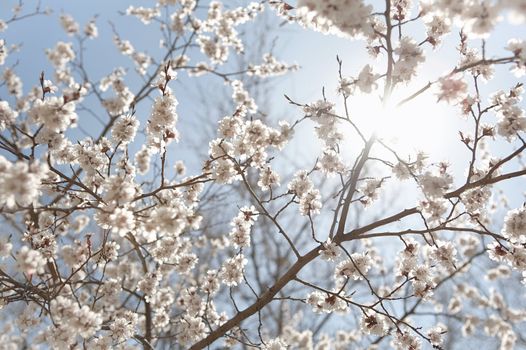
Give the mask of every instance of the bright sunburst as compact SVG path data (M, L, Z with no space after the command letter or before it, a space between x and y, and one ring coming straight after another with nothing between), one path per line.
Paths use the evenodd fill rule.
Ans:
M348 101L350 118L360 129L366 137L374 132L382 140L391 146L402 155L413 153L418 150L422 150L426 152L445 152L450 145L449 140L445 139L446 129L451 128L453 121L451 108L438 103L435 96L431 93L426 93L400 106L396 105L402 98L394 97L384 106L377 95L358 95ZM410 96L409 90L405 89L397 91L398 96Z

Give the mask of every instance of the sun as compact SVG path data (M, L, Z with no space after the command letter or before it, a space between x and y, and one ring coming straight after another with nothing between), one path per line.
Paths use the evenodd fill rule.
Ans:
M404 90L400 91L386 103L382 103L378 95L358 95L348 99L349 117L367 138L374 133L376 137L391 147L403 156L413 154L418 151L423 151L427 153L447 153L450 148L451 137L448 132L455 126L451 116L454 112L447 105L438 103L435 95L431 94L422 95L402 105L397 105L403 98L399 96L407 96L411 94ZM356 138L356 133L349 129L349 137Z

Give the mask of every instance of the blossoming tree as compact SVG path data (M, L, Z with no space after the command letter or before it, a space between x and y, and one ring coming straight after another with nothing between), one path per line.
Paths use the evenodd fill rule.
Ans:
M522 75L526 72L526 42L518 38L505 43L492 33L497 23L512 15L518 23L526 17L524 0L409 1L299 0L295 3L273 0L232 5L231 1L159 0L143 6L131 5L120 14L136 18L149 27L159 27L162 54L157 57L139 49L118 26L112 25L113 42L122 56L123 67L105 67L107 75L95 76L83 61L89 41L100 41L97 17L81 26L71 15L20 3L0 21L0 215L0 287L2 348L110 349L144 348L381 349L453 348L482 337L501 350L524 346L526 313L520 281L526 279L526 208L520 205L526 170L521 157L526 149ZM298 69L269 53L236 67L230 61L245 54L247 32L264 11L286 24L360 41L372 59L363 67L348 67L349 57L339 56L334 64L339 80L336 96L321 95L318 101L303 101L287 92L271 103L294 109L280 122L262 112L247 85ZM451 128L464 155L437 162L424 150L403 153L385 134L380 124L398 122L396 110L413 104L427 94L465 119L462 130ZM218 79L231 96L226 115L212 116L217 135L185 153L200 158L194 170L176 159L181 146L200 135L180 132L179 124L190 115L178 115L178 80ZM25 69L16 62L20 47L1 38L13 28L30 24L34 15L59 20L65 37L44 52L54 69L33 78L40 83L27 89L17 73ZM411 91L428 59L447 36L456 43L455 62L446 72ZM297 159L286 146L297 141L315 148L313 159ZM354 107L369 95L375 98L369 114ZM489 52L486 45L494 40L502 47L497 53ZM496 79L510 68L518 78ZM103 123L100 132L90 126L94 118ZM392 200L403 186L404 202ZM506 200L514 196L521 198L513 207ZM79 138L74 127L83 128L87 134ZM197 102L180 99L181 105Z

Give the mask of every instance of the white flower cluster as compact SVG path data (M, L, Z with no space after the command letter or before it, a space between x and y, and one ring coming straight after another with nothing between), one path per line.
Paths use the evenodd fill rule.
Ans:
M435 285L431 269L427 264L419 263L419 244L414 239L410 238L411 239L405 239L405 249L400 252L397 256L397 266L396 264L397 278L399 279L403 278L412 280L411 281L414 296L427 300L432 296ZM424 251L427 253L432 252L433 256L428 258L430 259L437 258L437 253L438 247L434 249L428 249ZM441 256L440 259L444 259Z
M335 151L329 148L324 150L323 154L319 160L319 164L323 172L331 177L335 174L340 174L345 171L345 166L342 161L340 155Z
M187 238L183 238L163 237L163 239L159 241L154 252L154 256L158 262L164 261L176 263L176 270L181 274L187 274L193 269L198 260L196 255L192 251L192 246ZM189 211L189 214L186 218L186 223L190 229L198 229L201 222L202 217L196 214L192 211ZM197 192L201 191L202 187L195 191ZM198 202L196 194L194 201Z
M298 65L290 65L290 66L283 62L279 62L272 54L268 53L263 56L263 63L260 65L249 65L247 69L248 70L247 74L262 77L277 76L282 75L290 71L298 70Z
M101 220L97 221L101 227L111 229L111 233L117 233L120 237L124 237L130 232L134 230L136 226L136 224L133 212L127 207L116 207L108 213L106 224Z
M519 104L522 98L523 89L522 85L517 85L507 93L500 91L493 95L491 99L492 105L496 105L497 115L499 119L497 126L497 133L509 141L515 139L517 133L521 131L526 131L526 117L524 111Z
M446 270L450 272L455 271L457 268L456 264L457 258L456 259L457 251L455 247L452 242L448 241L438 241L438 239L433 247L426 246L427 252L426 256L433 262L444 268Z
M22 89L23 85L21 80L19 76L17 76L13 70L7 67L4 71L2 78L3 78L6 84L8 93L16 97L17 98L21 98L23 93Z
M441 165L439 171L436 173L429 171L426 172L419 177L419 181L420 185L425 196L429 198L435 198L442 197L452 184L453 183L453 179L451 175L447 173L447 165Z
M13 248L13 244L9 242L9 241L8 237L0 237L0 260L6 257L10 256L12 248Z
M435 347L441 347L443 344L444 340L444 336L447 332L447 327L443 324L439 323L434 327L428 330L427 335L429 337L431 345Z
M183 318L180 324L179 331L180 332L177 337L178 341L182 344L188 344L191 342L196 341L202 338L205 334L206 326L201 317L192 317L188 316Z
M237 255L227 260L223 265L219 273L219 277L225 285L230 287L238 285L243 279L244 268L248 261L245 258L243 254L237 254Z
M474 215L483 213L486 206L492 194L491 186L483 186L485 187L475 188L467 191L462 194L461 197L463 203L469 213Z
M108 204L124 204L129 203L133 199L137 192L134 181L133 177L124 175L123 173L118 175L111 175L107 177L102 185L103 195L104 201Z
M516 209L510 210L505 217L504 222L503 235L510 240L511 243L518 243L522 244L526 243L526 207L522 207Z
M373 9L372 5L367 5L361 0L329 0L325 1L319 0L299 0L297 4L296 18L299 23L307 27L312 28L325 33L332 33L345 36L353 37L357 37L361 36L370 37L374 35L373 26L371 16Z
M244 88L244 86L242 82L238 80L233 80L231 84L233 90L232 99L236 104L237 108L237 112L240 116L244 116L248 113L253 114L257 112L257 106L255 101Z
M150 56L143 52L136 51L130 41L121 39L117 34L114 38L114 43L118 49L123 55L130 56L134 63L137 71L140 75L145 75L149 66L152 62L152 58Z
M60 41L58 41L54 49L50 49L46 50L47 57L57 70L64 70L67 64L75 59L76 56L71 43L67 43Z
M347 305L345 301L339 296L337 291L333 291L333 294L318 292L320 291L314 291L308 295L306 300L307 304L311 305L314 312L319 313L345 312L347 311Z
M409 331L398 331L394 336L392 342L391 340L391 345L393 349L400 350L405 350L409 349L414 350L421 350L421 342L414 334Z
M66 14L62 14L60 17L60 21L61 25L65 32L69 35L73 35L79 32L79 25L74 19L71 15Z
M37 202L40 194L40 187L42 179L47 175L47 165L36 162L30 164L20 161L13 163L0 155L0 174L3 174L0 178L0 207L15 208L18 206L25 207Z
M419 243L414 240L415 239L410 238L405 240L405 249L400 252L397 256L397 262L396 266L397 276L403 276L408 277L413 269L417 267L418 261Z
M343 138L343 133L339 130L336 116L335 118L334 104L324 100L320 100L304 107L304 114L317 124L316 131L318 138L324 142L327 147L335 147Z
M500 11L498 5L483 1L471 1L464 9L462 16L466 24L467 31L474 37L488 37L490 32L492 31L497 23L500 19L499 13Z
M424 168L426 164L426 156L423 152L418 152L416 156L416 160L413 162L407 162L400 160L392 167L392 171L396 178L400 180L405 180L409 178L413 175L420 174Z
M115 93L114 97L104 99L103 105L112 116L117 116L124 113L128 112L132 103L134 99L134 96L126 85L122 79L124 74L124 71L120 69L116 69L116 70L106 77L102 79L100 83L100 87L102 91L106 91L110 85Z
M511 39L508 43L506 50L510 51L514 54L517 59L516 65L514 69L515 74L520 77L526 74L526 41L518 39Z
M159 271L154 271L147 274L138 282L137 286L138 290L142 291L145 296L145 300L151 304L152 298L156 294L159 284L163 277Z
M275 129L266 125L260 120L253 120L245 121L243 118L244 113L240 112L243 108L238 110L233 116L226 116L220 121L218 130L220 137L210 142L209 147L209 152L211 159L210 164L212 167L212 178L219 183L229 183L240 179L240 168L236 166L235 159L239 159L239 163L247 162L250 166L257 168L260 172L260 179L258 184L264 191L269 189L273 186L279 184L279 174L272 170L268 164L267 159L267 150L270 146L276 149L282 149L292 134L292 130L287 122L280 122L280 129Z
M38 135L37 139L39 143L47 144L51 150L58 151L62 149L66 146L65 133L68 128L76 126L78 116L75 110L77 105L72 101L67 101L65 97L58 97L52 96L47 97L43 100L39 99L35 100L34 104L28 112L28 115L34 123L42 126L42 130Z
M450 32L451 23L449 19L435 14L436 15L428 16L424 22L427 30L427 34L428 38L427 39L433 47L437 47L441 43L442 37Z
M87 339L94 335L102 326L102 318L100 314L92 311L88 305L79 306L78 302L67 297L59 296L50 302L50 312L53 316L53 320L57 327L50 326L46 333L49 332L51 333L45 336L52 346L59 348L66 348L77 341L77 336ZM48 338L53 338L52 334L57 335L60 333L63 334L54 340Z
M214 64L223 64L228 59L231 47L239 53L243 52L244 48L241 40L235 27L252 19L259 13L263 11L264 7L260 4L255 2L250 3L247 7L240 7L229 10L223 10L223 4L218 1L210 1L207 19L199 24L198 29L199 34L197 40L201 50Z
M175 97L172 93L169 92L156 98L148 122L147 130L148 140L148 145L150 149L156 152L162 152L171 141L178 138L178 132L175 127L178 119L176 108L178 103Z
M490 80L493 76L494 72L494 66L487 64L478 64L483 58L479 51L475 49L471 48L462 49L462 54L463 56L460 65L464 67L474 66L468 70L473 76L479 76L482 81L486 81Z
M359 190L363 194L363 198L359 201L366 206L370 205L373 202L378 198L383 181L381 180L375 179L371 179L366 181L364 186Z
M43 273L46 261L40 252L32 249L26 246L24 246L17 252L16 257L17 267L20 272L30 275L37 273Z
M242 207L240 210L238 215L232 220L230 224L232 228L229 234L229 238L234 247L239 248L250 247L250 232L251 228L254 224L258 217L258 213L253 206L250 207Z
M280 184L280 175L269 166L264 166L260 171L260 177L258 183L257 183L259 187L260 187L262 191L266 191L271 190L273 186L279 186Z
M267 341L266 345L262 348L265 350L285 350L287 349L287 345L286 342L285 342L279 338L277 338L269 341Z
M112 137L115 143L120 145L125 146L135 139L135 136L139 125L139 121L132 115L124 116L118 119L114 125L112 129Z
M338 88L337 92L347 97L347 96L353 95L357 87L362 93L368 94L378 87L377 81L381 75L373 73L373 69L371 65L367 64L362 69L356 79L344 77L340 79Z
M109 327L113 338L118 342L123 342L131 338L135 333L135 328L138 321L138 315L130 311L126 311L123 315L114 319L111 323Z
M301 215L308 216L319 214L322 207L321 196L319 190L312 188L300 196L299 209Z
M463 25L466 32L473 37L487 37L500 19L500 12L502 7L499 2L479 1L456 2L456 1L445 0L431 1L427 0L420 3L421 13L431 16L437 16L457 22Z
M355 253L351 254L350 259L340 262L336 267L334 274L336 280L343 284L347 279L358 280L362 280L366 276L368 272L373 266L373 262L370 256L365 252L363 253Z
M445 101L448 103L455 103L460 101L465 98L467 91L467 84L461 79L456 79L452 77L448 77L439 79L439 84L438 101Z
M59 161L66 163L70 163L74 165L78 164L86 173L85 183L92 183L95 185L101 185L102 179L98 173L103 173L107 164L105 152L106 149L110 149L111 143L106 139L101 140L99 143L95 143L90 137L75 144L68 142L66 147L59 153L60 157Z
M301 170L296 172L293 178L288 185L288 190L292 193L299 197L311 190L313 188L313 184L308 176L308 172L305 170Z
M440 163L438 171L428 171L418 176L418 182L426 199L420 202L419 207L426 218L430 223L438 223L447 210L448 205L447 201L443 198L444 194L449 190L453 182L453 178L447 171L448 165L444 163Z
M84 28L84 34L89 38L93 39L98 37L98 29L96 25L94 20L92 20L87 23L86 24Z
M339 249L337 244L335 243L329 238L327 241L322 244L322 248L320 251L320 257L325 260L328 261L334 261L339 257L341 253Z
M300 214L305 216L310 215L318 214L322 206L321 197L319 190L314 188L312 181L309 179L307 171L301 170L295 173L294 177L288 185L288 188L290 192L299 197L300 200L299 205Z
M126 40L122 40L119 36L114 36L113 40L119 51L124 55L130 55L135 51L133 46L130 41Z
M137 17L142 23L147 25L148 24L156 17L160 16L160 9L158 8L146 8L141 6L139 7L129 6L126 11L126 15L131 15Z
M395 82L409 82L416 74L419 64L425 61L423 51L414 40L409 37L405 36L400 39L400 41L394 51L398 56L398 60L395 62L392 75Z
M87 245L79 241L75 241L73 245L65 245L61 247L60 256L64 259L64 263L71 268L77 268L87 261L89 253Z
M369 315L363 315L361 321L360 325L360 329L366 334L378 336L385 336L389 330L386 318L382 315L377 313L373 313Z
M160 205L151 211L150 218L146 221L142 230L142 234L150 240L154 239L155 236L162 237L169 237L176 238L181 235L184 230L188 228L193 229L197 229L201 221L201 217L195 213L194 203L185 203L181 198L177 198L182 194L175 192L162 194L162 197L167 201L162 205ZM201 188L196 188L197 194ZM175 197L170 198L171 195Z
M18 116L18 112L11 109L8 102L6 101L0 101L0 131L4 131L3 130L14 122L16 117Z

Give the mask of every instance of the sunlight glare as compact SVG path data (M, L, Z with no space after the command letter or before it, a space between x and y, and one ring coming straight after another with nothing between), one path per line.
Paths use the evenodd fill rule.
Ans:
M375 132L376 136L402 155L412 154L421 150L426 152L444 151L444 132L448 123L448 110L436 102L436 96L429 94L425 96L421 96L397 108L396 104L400 99L393 98L384 107L378 96L368 95L357 96L349 100L349 116L367 138Z

